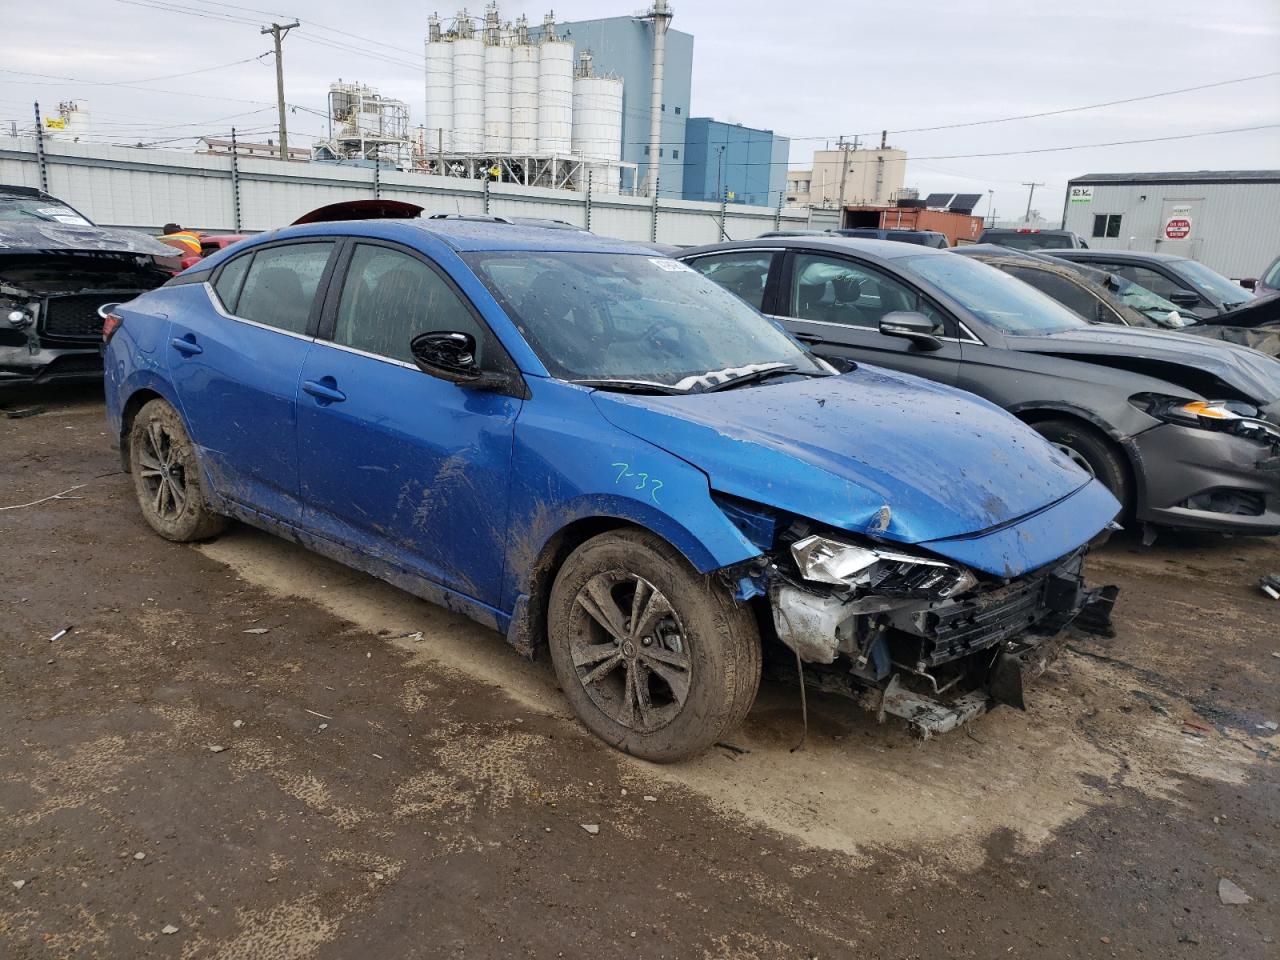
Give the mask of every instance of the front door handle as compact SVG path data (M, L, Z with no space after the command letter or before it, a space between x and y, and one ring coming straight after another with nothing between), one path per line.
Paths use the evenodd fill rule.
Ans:
M804 343L813 345L827 343L826 339L818 335L802 333L794 333L793 336L798 340Z
M171 341L171 345L177 350L185 356L191 356L199 354L203 352L203 348L197 343L193 334L187 334L182 337L174 337Z
M346 394L337 389L336 381L333 377L327 376L317 381L312 380L304 381L302 386L304 391L316 398L318 403L324 405L331 403L342 402L346 400Z

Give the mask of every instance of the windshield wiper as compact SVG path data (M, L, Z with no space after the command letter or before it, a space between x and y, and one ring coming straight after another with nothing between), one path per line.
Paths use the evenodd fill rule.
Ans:
M610 391L642 394L677 395L687 395L688 391L653 382L621 379L582 379L567 381L576 385Z
M822 371L804 371L792 365L787 365L754 371L717 383L706 386L700 392L713 392L733 388L751 383L756 383L775 376L782 376L797 375L811 377L824 377L832 375Z

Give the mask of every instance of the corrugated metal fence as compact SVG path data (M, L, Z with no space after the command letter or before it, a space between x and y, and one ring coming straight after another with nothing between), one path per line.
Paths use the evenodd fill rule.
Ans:
M168 222L207 232L256 232L289 224L305 212L334 202L378 197L415 203L433 212L554 218L587 227L598 234L622 239L685 245L715 242L723 235L730 239L747 239L774 228L805 228L806 218L787 211L738 205L650 198L535 188L394 171L267 159L201 154L67 142L45 138L42 157L35 137L0 136L0 183L42 187L99 223L158 232Z

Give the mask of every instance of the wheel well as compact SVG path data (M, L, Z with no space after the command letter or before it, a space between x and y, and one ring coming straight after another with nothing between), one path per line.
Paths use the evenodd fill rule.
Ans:
M121 433L119 439L119 449L123 471L129 472L131 468L129 454L129 437L131 433L133 422L139 410L148 402L154 399L163 399L160 393L150 389L140 389L129 397L123 408L121 422Z
M526 632L519 645L530 655L547 644L546 616L551 588L560 569L573 551L592 538L608 531L631 528L654 533L646 527L624 519L612 517L591 517L572 522L552 535L542 549L534 563L527 582L528 607L525 628Z

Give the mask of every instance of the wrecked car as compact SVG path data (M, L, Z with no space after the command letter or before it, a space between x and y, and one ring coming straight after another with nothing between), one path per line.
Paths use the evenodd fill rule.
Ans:
M0 185L0 388L18 383L43 383L96 379L102 377L100 350L102 322L97 310L104 304L129 299L166 281L173 273L157 264L156 257L170 257L172 249L141 233L96 227L77 211L53 197L33 188Z
M772 316L823 357L873 363L974 392L1022 419L1104 484L1125 506L1123 517L1144 527L1146 536L1166 527L1264 536L1280 533L1280 361L1245 347L1169 331L1092 325L1030 286L994 268L953 252L924 250L881 241L834 238L783 238L721 244L682 251L678 258Z
M1244 306L1253 299L1254 294L1208 267L1190 258L1171 254L1125 250L1069 249L1045 249L1044 253L1113 273L1130 280L1176 304L1185 313L1189 313L1204 322L1217 323L1220 316Z
M972 257L1026 282L1089 322L1133 327L1166 329L1243 345L1275 357L1280 357L1280 312L1264 300L1253 300L1228 314L1220 315L1215 323L1207 324L1190 315L1184 315L1175 304L1121 276L1041 254L1020 252L984 244L952 249L956 254ZM1232 316L1241 319L1241 326L1226 325ZM1261 315L1269 311L1274 315L1269 319Z
M1019 703L1023 681L1047 663L1060 630L1079 617L1102 628L1112 596L1085 587L1082 568L1088 543L1108 526L1120 505L1100 483L1004 410L953 389L869 367L841 373L693 269L637 246L580 232L466 218L329 222L295 226L245 240L113 312L106 320L107 414L144 518L159 535L178 542L213 537L233 518L274 532L499 630L524 654L548 651L568 701L593 734L634 755L667 762L706 749L743 719L754 700L766 654L804 672L807 681L851 692L884 715L905 717L920 733L938 732L974 716L996 699Z

